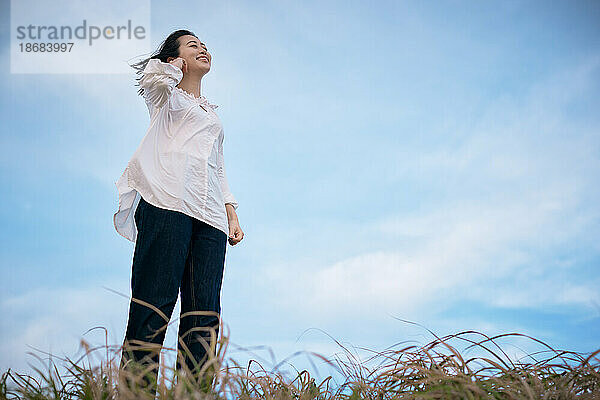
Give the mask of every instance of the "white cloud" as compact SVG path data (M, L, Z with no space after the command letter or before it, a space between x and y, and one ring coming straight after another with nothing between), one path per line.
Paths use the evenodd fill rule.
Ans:
M418 153L405 162L404 176L420 174L446 197L417 212L411 210L388 216L367 226L356 225L353 230L368 229L398 238L398 249L370 252L346 258L319 268L290 265L273 265L267 269L268 287L281 288L278 296L286 309L323 320L339 320L352 316L366 316L375 311L415 313L435 304L451 304L465 299L499 307L525 307L541 309L554 305L581 307L582 312L588 312L600 299L596 289L600 283L598 276L574 276L565 272L572 263L558 260L544 265L559 250L575 243L595 252L599 246L590 238L597 237L600 212L597 207L600 196L595 184L600 178L599 160L596 153L598 133L597 128L574 123L564 109L589 87L600 64L600 59L594 58L588 63L560 73L534 87L525 101L503 99L481 117L463 143L456 149L445 147L424 155Z
M91 327L104 326L108 331L108 345L119 344L122 340L122 333L127 316L128 301L98 286L81 288L40 288L16 296L3 298L0 304L0 310L12 324L4 326L0 335L0 369L12 368L19 372L28 370L27 362L39 367L39 363L26 352L32 352L42 357L46 355L33 349L49 352L59 357L81 355L82 351L78 351L79 341L84 339L96 345L104 344L104 331L98 330L85 334ZM127 293L126 289L121 291Z

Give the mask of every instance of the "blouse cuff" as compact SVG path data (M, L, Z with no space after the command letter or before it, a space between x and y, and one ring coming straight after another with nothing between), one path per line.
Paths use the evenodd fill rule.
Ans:
M225 204L231 204L233 206L234 210L237 210L238 206L238 204L236 200L234 199L228 199L230 200L225 200Z
M179 78L180 81L183 77L183 71L176 66L170 63L163 62L159 59L155 58L151 58L148 62L144 70L143 69L143 74L165 74L173 77L174 78Z

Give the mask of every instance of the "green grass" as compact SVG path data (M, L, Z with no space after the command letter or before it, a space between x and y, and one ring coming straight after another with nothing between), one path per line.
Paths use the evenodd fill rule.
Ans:
M600 399L600 350L587 355L569 351L555 350L540 340L518 333L511 333L490 337L475 331L465 331L439 338L430 331L435 339L425 345L375 351L364 349L373 355L362 363L349 349L336 341L342 352L330 359L314 352L305 352L310 357L323 362L345 380L336 385L331 375L318 383L308 370L297 371L295 376L289 377L277 371L267 371L257 360L251 359L247 366L242 366L232 358L226 355L229 344L229 335L222 334L199 375L193 375L161 364L162 372L155 385L158 399L275 399L279 400L358 399ZM60 367L51 359L45 369L34 368L34 376L19 373L10 369L2 374L0 381L0 399L134 399L153 398L148 389L140 384L143 374L131 369L119 369L121 346L104 345L93 349L82 339L85 355L77 360L60 359ZM498 343L499 339L529 339L546 349L512 361ZM483 356L467 358L464 353L475 349ZM101 351L104 356L99 362L92 362L92 354ZM467 345L462 354L457 350L457 344ZM43 364L43 358L35 356Z

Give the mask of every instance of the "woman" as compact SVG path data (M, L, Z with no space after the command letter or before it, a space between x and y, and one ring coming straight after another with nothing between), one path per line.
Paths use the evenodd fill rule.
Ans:
M181 291L181 311L178 350L185 356L183 362L191 371L198 373L208 358L207 348L214 350L219 329L220 295L227 241L233 246L240 242L244 237L236 213L238 204L228 187L223 158L223 127L212 105L201 93L201 79L211 68L211 54L193 32L178 29L167 37L156 54L134 65L139 75L139 90L149 110L150 127L117 183L120 207L113 217L116 230L124 237L135 242L131 279L132 296L121 366L137 365L158 367L160 347L164 341L166 326ZM151 380L156 381L157 368L150 373ZM182 368L182 359L176 366ZM145 347L133 347L145 343ZM214 335L211 341L211 328Z

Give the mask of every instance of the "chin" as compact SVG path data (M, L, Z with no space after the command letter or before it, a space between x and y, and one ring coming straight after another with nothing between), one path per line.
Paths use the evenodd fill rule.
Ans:
M194 68L189 71L193 71L198 72L205 74L210 70L210 67L208 66L194 66Z

